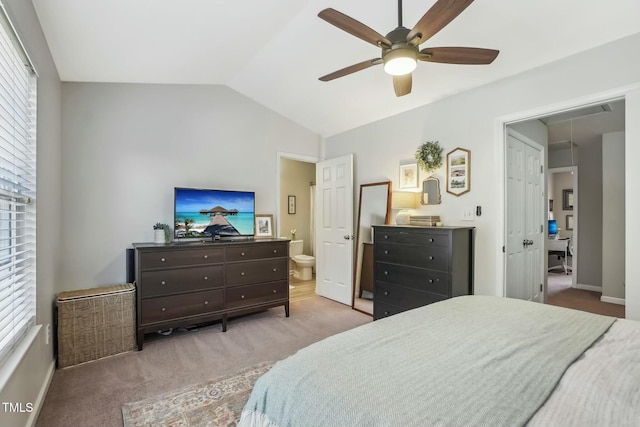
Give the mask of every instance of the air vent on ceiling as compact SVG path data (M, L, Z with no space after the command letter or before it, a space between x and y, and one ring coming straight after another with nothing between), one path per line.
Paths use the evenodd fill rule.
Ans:
M600 104L577 109L545 117L540 118L539 120L546 124L555 123L568 120L586 117L591 116L602 113L612 111L612 108L610 104Z

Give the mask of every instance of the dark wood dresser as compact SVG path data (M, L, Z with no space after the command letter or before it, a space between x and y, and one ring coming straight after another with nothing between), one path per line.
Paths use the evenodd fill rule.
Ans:
M374 226L374 275L375 285L374 308L374 320L453 297L473 293L474 227L430 227L408 226L380 226Z
M144 334L169 328L181 327L222 319L222 330L226 331L228 317L249 313L281 305L285 306L285 315L289 317L289 241L284 238L233 242L193 242L166 244L140 243L133 244L135 255L135 279L137 290L137 348L142 351Z

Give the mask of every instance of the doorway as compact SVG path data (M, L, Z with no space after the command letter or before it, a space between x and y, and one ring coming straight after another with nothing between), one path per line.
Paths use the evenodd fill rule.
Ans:
M552 113L538 113L531 119L519 122L538 126L542 123L546 128L549 169L560 166L567 168L575 167L575 184L563 184L559 187L548 182L546 194L550 205L548 211L554 213L547 219L555 219L562 237L571 237L573 257L561 257L570 264L571 286L579 289L601 292L600 301L608 303L624 304L624 193L624 128L624 99L617 98ZM608 230L613 225L623 235L612 245ZM590 173L577 176L577 165ZM615 257L608 256L608 247L614 246ZM615 270L620 276L615 277L607 270ZM571 197L571 207L567 206L565 198ZM553 265L547 260L545 270ZM548 225L545 220L545 233L549 232ZM578 210L582 214L578 226ZM615 200L615 195L619 195L621 200ZM576 263L580 252L580 264ZM577 202L580 198L581 202L579 209ZM544 292L548 291L548 281Z
M569 167L549 168L547 175L548 224L547 259L547 296L546 301L563 292L567 289L576 287L576 275L572 272L577 271L578 257L576 241L578 234L578 219L577 214L578 210L578 166L570 166ZM548 154L550 159L557 155L557 150Z
M278 236L289 239L295 243L290 243L290 258L289 262L290 282L290 301L295 301L312 297L316 294L315 265L308 268L304 274L302 268L293 260L293 256L298 252L303 255L310 256L315 256L315 220L314 204L315 196L314 191L317 159L285 153L279 153L278 160L278 197L277 226Z

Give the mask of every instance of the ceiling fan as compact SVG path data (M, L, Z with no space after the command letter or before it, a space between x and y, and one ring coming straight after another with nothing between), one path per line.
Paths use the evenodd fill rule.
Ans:
M425 48L419 51L419 45L433 36L449 23L471 4L474 0L438 0L422 17L411 30L402 26L402 0L398 0L398 27L384 36L358 21L342 13L331 8L324 9L317 15L322 19L339 28L357 37L382 49L381 58L376 58L364 61L339 70L319 78L322 81L328 81L354 73L379 64L384 64L384 71L393 76L394 91L397 97L410 94L412 86L412 71L416 68L418 60L422 61L455 64L490 64L498 56L499 50L465 47L447 47Z

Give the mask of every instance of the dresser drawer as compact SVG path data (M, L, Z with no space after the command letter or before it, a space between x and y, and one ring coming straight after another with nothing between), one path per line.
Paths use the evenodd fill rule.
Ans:
M425 229L410 229L406 230L398 229L382 229L378 228L374 234L375 242L383 242L407 244L420 245L428 247L432 246L437 247L447 247L449 244L449 238L448 234L443 234Z
M267 258L286 257L288 258L288 242L278 242L280 243L266 244L256 244L248 246L232 247L226 249L226 261L228 262Z
M375 274L376 280L400 285L406 287L429 292L446 296L450 296L450 275L446 272L421 268L378 262L375 267Z
M237 285L284 280L288 278L289 271L288 268L288 258L277 258L271 259L233 263L225 265L226 275L226 281L227 285Z
M224 269L222 265L210 266L178 269L156 270L142 272L138 288L142 298L172 294L219 287L223 287L223 275Z
M379 302L406 308L411 309L447 299L449 297L442 295L434 294L427 292L385 283L380 281L376 282L375 298L376 304Z
M143 325L186 317L218 311L224 309L224 290L215 290L163 297L143 299L141 302L141 324Z
M404 311L407 311L408 309L390 304L385 302L379 302L376 300L374 307L374 311L373 316L374 320L380 319L382 318L391 316Z
M188 265L199 265L217 263L222 263L224 258L224 253L222 248L198 248L200 249L144 252L140 254L139 260L140 264L140 269L143 270L154 268L163 268L176 267Z
M425 268L435 270L448 271L448 264L449 258L447 248L430 247L387 243L376 243L375 248L375 258L376 262L384 262Z
M269 302L287 299L289 288L287 281L282 281L266 284L258 284L254 285L233 287L226 290L226 309L236 309Z

